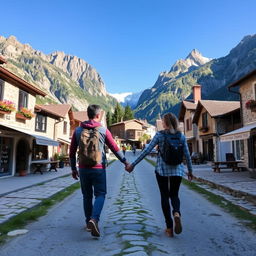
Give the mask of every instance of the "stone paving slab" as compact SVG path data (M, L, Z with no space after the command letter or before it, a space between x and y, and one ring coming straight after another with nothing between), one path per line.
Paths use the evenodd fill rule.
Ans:
M213 172L212 168L210 164L204 164L200 165L193 165L193 173L195 180L199 181L198 185L211 192L215 194L223 197L227 200L240 207L249 211L251 214L256 215L256 179L251 178L249 171L237 172L232 172L232 169L227 169L223 170L219 173ZM146 157L154 161L157 159Z
M12 217L33 207L37 205L42 202L42 200L50 197L77 182L69 176L67 177L61 177L57 179L52 180L41 185L37 185L14 192L1 197L0 198L0 224L6 221Z

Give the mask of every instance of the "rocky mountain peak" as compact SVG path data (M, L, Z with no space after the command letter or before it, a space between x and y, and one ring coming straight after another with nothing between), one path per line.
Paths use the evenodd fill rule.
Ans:
M210 61L212 59L203 56L197 49L193 49L188 55L185 59L181 59L177 60L173 66L171 68L168 75L171 76L175 77L181 74L189 71L193 69L203 65Z

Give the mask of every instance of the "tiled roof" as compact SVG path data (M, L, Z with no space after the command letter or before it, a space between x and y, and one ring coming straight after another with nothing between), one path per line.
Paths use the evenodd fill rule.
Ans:
M111 125L112 126L123 124L125 124L129 122L133 122L133 121L138 123L142 125L144 125L144 123L136 119L131 119L133 120L129 120L116 123Z
M201 100L200 102L203 106L208 112L212 117L219 116L226 114L240 108L240 102L238 101L223 101L205 100Z
M197 123L199 119L199 118L202 108L205 108L211 117L215 117L224 115L234 111L240 109L240 102L238 101L225 101L205 100L200 100L198 103L193 119L193 123Z
M35 86L22 79L13 73L1 66L0 67L0 78L7 82L20 88L28 92L33 95L37 95L46 96L47 94Z
M71 105L67 104L52 104L48 105L36 105L43 110L52 114L57 115L60 117L65 117L70 109L71 107Z
M87 111L76 111L78 112L73 112L73 115L74 119L80 122L84 122L83 121L89 120L87 113ZM102 109L100 117L100 120L101 122L104 115L105 111L103 110Z
M195 110L197 105L198 104L193 102L187 101L184 100L180 106L180 110L178 116L178 120L181 122L185 121L184 120L184 118L186 110Z
M195 110L197 105L197 104L193 102L187 101L184 100L183 103L186 108L186 109Z
M76 112L73 112L74 119L80 122L82 122L89 119L87 113L87 111L80 111Z

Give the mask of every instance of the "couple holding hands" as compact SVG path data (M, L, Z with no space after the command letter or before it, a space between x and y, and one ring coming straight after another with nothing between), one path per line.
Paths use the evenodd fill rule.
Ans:
M99 237L100 233L98 225L106 194L106 157L104 148L106 144L109 148L121 162L125 164L125 171L132 172L137 164L141 161L157 146L160 152L157 157L155 173L161 196L161 204L166 224L165 233L170 237L174 237L174 232L179 235L182 231L180 207L179 190L182 178L185 174L185 168L182 162L175 162L176 159L186 157L189 181L193 179L192 170L192 164L185 136L179 130L178 125L178 121L175 115L171 113L165 114L162 119L162 122L164 130L156 133L150 143L139 155L133 163L129 164L116 144L109 130L101 126L100 119L101 108L97 105L89 105L87 109L87 114L90 120L81 123L80 127L77 127L72 138L70 150L70 161L72 172L72 178L77 179L80 177L81 188L83 196L83 202L86 226L86 230L90 232L92 236ZM86 161L82 161L83 157L81 156L82 148L83 130L91 130L96 132L94 137L98 140L98 147L94 155L96 160L94 165L88 165ZM172 154L168 151L166 141L170 137L174 137L178 138L179 144L179 148ZM79 172L76 167L76 153L79 146ZM86 151L92 143L92 139L88 142ZM174 161L167 161L173 157L175 158ZM93 204L93 194L95 199ZM171 200L172 212L170 205ZM97 154L98 150L100 154Z

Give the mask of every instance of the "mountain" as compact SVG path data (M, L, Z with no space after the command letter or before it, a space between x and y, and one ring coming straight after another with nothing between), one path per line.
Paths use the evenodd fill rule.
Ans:
M234 48L230 52L227 56L216 59L210 59L202 56L199 51L194 50L183 60L176 61L169 71L160 73L159 77L151 89L148 89L143 92L138 102L135 112L136 118L145 118L153 123L159 114L163 114L169 111L173 111L177 114L178 108L174 106L191 95L193 85L198 84L202 85L202 98L206 99L225 100L236 100L238 95L228 92L227 85L238 79L252 70L256 68L256 35L245 36L240 43Z
M143 91L139 91L141 92L133 93L123 93L109 94L112 96L117 99L118 102L121 103L122 107L123 106L129 105L133 110L137 105L138 101Z
M40 51L33 49L30 45L21 43L13 36L6 38L0 35L0 55L7 59L8 62L5 66L6 68L27 81L38 86L38 87L49 94L46 98L38 97L36 102L42 104L51 102L60 103L67 103L73 105L76 110L85 110L89 103L100 104L104 109L108 110L113 109L113 106L117 103L115 99L107 93L104 82L98 72L92 66L82 59L75 56L68 55L62 52L55 52L47 55Z

